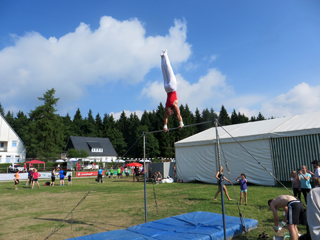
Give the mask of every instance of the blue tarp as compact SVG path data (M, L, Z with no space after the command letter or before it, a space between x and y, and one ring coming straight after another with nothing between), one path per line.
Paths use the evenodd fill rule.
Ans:
M94 240L107 239L114 240L118 239L125 240L174 240L178 239L197 240L215 240L224 239L223 220L221 214L198 211L199 212L194 212L171 217L133 226L123 230L117 230L73 238L69 240ZM226 224L227 238L231 239L242 234L243 230L240 219L239 217L226 216ZM247 230L255 229L258 224L257 220L245 218L244 220Z

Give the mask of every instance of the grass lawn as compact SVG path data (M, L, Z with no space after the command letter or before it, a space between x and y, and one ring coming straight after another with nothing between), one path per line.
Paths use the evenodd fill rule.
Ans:
M18 186L19 190L14 190L14 182L0 183L1 204L0 227L0 239L45 239L59 224L87 193L91 188L96 187L77 208L67 220L57 232L48 239L64 239L101 232L125 228L145 222L144 201L144 182L132 182L132 177L120 179L110 179L104 178L105 182L97 185L93 178L73 178L73 186L68 186L60 187L58 180L55 187L44 186L45 181L40 181L41 188L29 189L22 180ZM213 185L201 183L178 183L154 185L158 209L157 213L152 182L147 184L147 195L148 221L151 221L185 213L197 211L204 211L222 213L220 195L217 201L212 200L217 189L217 185ZM253 218L259 221L258 228L247 235L251 239L257 239L261 231L267 231L271 240L274 234L273 228L273 216L267 204L267 200L283 194L289 194L284 188L248 185L248 206L241 205L240 209L245 218ZM239 216L236 201L225 200L225 214L232 216ZM234 198L232 187L227 186L230 197ZM305 226L299 226L299 233L306 233ZM240 190L239 184L235 188L238 199ZM285 235L287 229L283 229L278 235ZM244 235L236 239L247 239ZM281 217L284 211L279 211Z

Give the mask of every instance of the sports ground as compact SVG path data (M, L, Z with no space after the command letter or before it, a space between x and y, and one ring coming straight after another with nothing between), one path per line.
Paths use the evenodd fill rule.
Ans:
M144 182L133 182L132 177L116 179L104 178L104 183L97 184L93 178L73 178L73 186L67 186L67 180L65 186L61 187L57 183L55 187L44 186L46 180L40 181L40 190L36 187L32 189L25 185L23 180L15 191L13 182L0 182L1 205L0 228L0 239L47 239L66 239L79 236L125 228L145 222L144 191ZM147 182L147 201L148 221L151 221L190 212L203 211L222 213L220 194L217 201L213 201L213 197L217 189L217 185L198 183L177 183L153 185L151 182ZM283 188L248 185L248 206L241 205L240 210L244 218L258 219L258 228L248 233L249 239L258 239L259 234L266 230L272 240L274 233L272 229L273 223L273 216L267 204L267 200L283 194L290 194ZM225 214L232 216L240 216L236 202L225 200ZM227 186L230 197L234 198L232 186ZM306 233L305 226L299 226L299 233ZM236 195L239 199L239 185L235 185ZM61 224L62 220L70 213L74 209L73 213ZM285 235L287 229L283 229L278 235ZM245 235L236 239L247 239ZM283 212L277 213L280 217Z

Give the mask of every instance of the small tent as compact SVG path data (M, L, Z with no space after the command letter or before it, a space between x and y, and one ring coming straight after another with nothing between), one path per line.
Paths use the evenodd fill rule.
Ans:
M289 117L231 125L217 128L220 141L220 153L222 165L225 169L224 161L227 161L231 174L231 179L235 184L237 175L245 173L249 182L261 185L275 185L274 178L267 172L269 171L282 181L290 181L290 172L299 168L303 165L311 166L311 161L320 157L320 123L318 119L320 118L320 112ZM216 130L214 127L194 135L175 143L177 178L183 180L183 182L198 181L210 183L217 183L215 176L218 169L218 165L216 161L217 147L216 142ZM230 178L226 170L223 174L228 178ZM261 166L262 164L268 171Z
M43 170L45 169L45 162L34 159L35 160L32 160L24 163L29 164L29 169L30 167L30 163L31 165L38 164L38 171L39 169L39 164L43 164L44 165Z

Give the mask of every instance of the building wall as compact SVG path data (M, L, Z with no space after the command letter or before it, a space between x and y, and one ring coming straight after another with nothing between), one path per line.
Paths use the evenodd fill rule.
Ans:
M290 175L291 171L296 171L301 168L304 164L308 169L312 171L314 170L311 163L314 160L320 160L320 134L314 134L312 135L307 135L287 137L277 138L271 138L271 144L272 158L275 176L281 181L290 181Z
M13 159L16 162L24 162L26 157L26 150L23 145L23 143L19 137L14 131L11 127L1 115L0 116L0 163L12 162Z
M88 156L87 158L95 162L111 162L116 160L117 158L117 156Z

